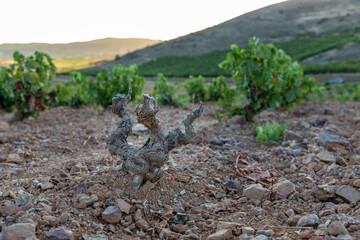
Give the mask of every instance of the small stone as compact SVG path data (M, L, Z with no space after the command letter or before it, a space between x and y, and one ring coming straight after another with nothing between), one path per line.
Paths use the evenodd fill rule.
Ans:
M21 164L23 161L20 156L19 154L9 154L7 157L7 161L8 163Z
M129 214L130 213L131 205L127 203L127 202L122 199L117 199L117 201L116 202L118 207L120 208L121 212L123 212L127 214Z
M251 214L254 216L260 216L262 213L263 209L259 207L253 207L252 205L251 210Z
M318 137L317 142L319 145L324 146L329 142L343 142L343 139L335 134L331 132L326 132L322 134Z
M50 189L54 188L54 184L51 183L51 182L47 182L45 183L41 183L37 186L40 188L44 191Z
M241 186L239 182L237 181L229 180L231 181L229 181L225 183L225 187L226 187L228 191L233 191L240 192L241 190Z
M329 152L327 151L321 151L321 152L317 154L318 159L323 162L328 163L336 163L336 157Z
M223 145L223 142L218 135L213 134L210 139L210 144L217 145Z
M27 204L30 198L31 194L27 193L23 191L19 191L18 196L16 199L16 203L15 201L16 206L23 206Z
M296 214L292 215L288 218L287 222L288 222L290 226L296 226L301 218L301 216L299 215L294 215Z
M337 208L337 213L339 214L344 213L342 214L346 214L348 213L352 210L350 205L348 204L339 204Z
M325 216L328 216L334 214L334 211L331 209L325 209L319 212L319 217L321 218Z
M10 130L10 125L5 121L0 121L0 132L5 132Z
M176 236L178 235L168 229L162 229L162 230L159 235L160 239L175 239L179 238Z
M245 196L249 199L259 200L263 199L265 194L266 194L268 190L264 188L263 188L261 184L252 184L245 187L243 192L244 196Z
M313 121L313 125L318 126L322 126L329 120L326 118L318 118Z
M304 230L306 231L301 231L299 234L299 238L302 239L308 239L312 237L313 235L313 231L309 230Z
M72 231L68 230L64 229L66 228L60 227L62 228L57 228L50 231L46 234L46 239L49 240L75 240L75 236L74 238Z
M93 128L89 128L85 130L85 133L88 135L95 133L97 131Z
M90 235L85 237L84 236L84 240L108 240L108 238L106 236L102 235Z
M304 227L316 227L320 224L320 220L316 214L311 214L303 216L302 216L299 221L298 220L297 226Z
M143 219L139 219L141 220L136 221L135 226L144 231L147 231L150 227L148 223Z
M53 216L43 216L43 218L47 223L48 221L48 225L51 226L58 226L60 223L60 219L57 218Z
M286 129L285 128L284 135L284 140L287 141L292 141L290 140L298 141L302 139L302 137L293 131Z
M185 233L187 229L186 225L178 224L172 224L170 227L171 230L177 233L184 234L185 234Z
M287 198L291 193L295 192L295 186L291 181L287 180L279 182L274 185L274 190L278 192L285 198Z
M356 179L353 183L353 185L352 183L353 187L360 188L360 179Z
M251 239L253 240L268 240L267 236L263 235L258 235L255 237Z
M275 234L273 230L258 230L256 233L256 235L264 235L269 237L272 238L274 234Z
M337 188L335 186L331 186L324 184L326 185L318 185L316 191L314 193L315 197L319 200L323 201L327 201L336 197L335 192Z
M338 235L335 239L336 240L354 240L354 238L352 236L348 235L340 234L342 235Z
M174 222L180 224L185 224L188 220L189 222L190 218L188 214L178 213L177 213L174 218Z
M354 188L347 185L344 185L342 186L336 190L336 194L344 199L349 202L354 203L358 202L360 199L360 192Z
M80 162L79 161L76 165L71 168L70 173L72 175L74 175L84 173L88 173L88 169L86 165L84 163Z
M337 236L342 234L347 235L349 234L347 230L344 226L340 221L334 221L328 226L327 230L330 235L332 235Z
M16 240L14 239L23 240L27 239L31 240L35 240L35 225L30 223L18 223L7 227L3 226L2 233L0 236L0 240Z
M142 219L142 213L141 209L139 209L135 212L134 216L134 220L137 221L141 219Z
M225 240L232 239L233 237L232 230L230 229L223 229L221 230L220 230L213 234L212 235L208 236L207 240Z
M13 205L9 206L0 206L0 216L7 217L7 216L11 216L23 210L21 209L23 208L16 206Z
M63 224L66 223L69 217L67 213L63 213L62 215L61 213L60 220Z
M144 133L148 133L148 130L145 125L138 123L137 125L136 123L132 129L133 132Z
M106 208L104 212L102 214L102 219L107 222L114 224L120 222L120 221L122 217L121 210L116 206L111 206L107 208Z
M253 228L249 227L242 227L241 230L243 234L252 235L254 235L255 234L255 230Z

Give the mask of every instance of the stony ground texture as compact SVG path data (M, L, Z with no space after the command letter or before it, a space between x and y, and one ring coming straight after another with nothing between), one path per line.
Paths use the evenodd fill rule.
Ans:
M120 168L121 159L111 156L105 148L107 136L112 133L121 120L109 112L99 114L92 111L90 107L79 109L60 107L43 113L37 121L27 120L9 125L5 122L12 117L7 113L0 111L0 240L25 239L79 239L92 240L115 239L340 239L360 239L360 104L351 102L343 103L323 103L305 103L295 108L293 112L281 111L273 112L265 111L248 124L239 116L219 123L212 112L218 107L213 103L206 103L203 117L194 124L196 135L190 145L173 150L163 176L157 183L148 182L137 192L131 192L131 176ZM291 130L286 132L284 141L261 144L256 142L252 129L254 125L274 121L287 124ZM192 110L192 106L181 108L162 107L158 115L165 131L181 124L181 120ZM258 167L277 175L275 184L254 181L256 174L244 171L243 161L236 161L239 154L251 164L256 163ZM147 135L139 125L128 140L132 145L140 146L146 141ZM129 106L131 112L136 106Z

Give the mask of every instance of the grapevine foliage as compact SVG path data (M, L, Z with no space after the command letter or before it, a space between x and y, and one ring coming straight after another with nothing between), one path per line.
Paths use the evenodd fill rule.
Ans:
M168 82L165 76L161 73L159 73L157 77L158 77L158 81L154 82L153 96L157 98L160 103L164 105L172 105L178 107L182 105L182 103L178 98L176 95L177 90L181 87L180 86L179 84L175 85L171 83Z
M20 120L26 117L30 117L31 116L37 118L40 112L45 110L53 101L54 97L51 90L52 79L55 77L56 68L49 55L37 51L33 56L26 57L17 51L13 55L14 63L8 68L2 67L0 70L0 84L1 82L0 92L1 106L9 110L16 110L16 120Z
M245 116L247 120L251 120L254 115L266 109L270 108L274 110L281 106L287 109L292 109L293 106L305 100L310 92L315 89L315 80L309 76L304 77L302 68L300 64L292 60L290 56L286 55L284 51L271 44L265 45L259 39L254 37L249 40L249 48L245 49L241 49L236 45L231 45L231 50L227 55L226 60L219 64L221 68L230 69L238 91L242 94L246 95L250 101L248 105L240 109L240 113Z
M261 143L269 141L275 141L283 138L285 129L288 129L288 126L283 124L280 124L275 122L270 124L255 126L254 128L254 132L257 134L256 141Z
M121 65L117 65L110 71L98 73L94 89L96 95L95 100L96 104L100 105L105 108L112 104L112 98L118 93L124 92L128 92L130 88L132 89L131 98L137 101L141 98L142 91L145 85L145 78L137 74L138 66L134 65L127 67Z

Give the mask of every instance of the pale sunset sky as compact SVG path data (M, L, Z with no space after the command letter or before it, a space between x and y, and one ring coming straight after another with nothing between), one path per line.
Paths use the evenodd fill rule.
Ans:
M26 43L33 42L64 43L78 41L85 41L107 37L122 38L131 38L129 37L168 40L213 26L243 14L266 6L285 1L282 0L180 0L0 0L0 22L1 26L0 43Z

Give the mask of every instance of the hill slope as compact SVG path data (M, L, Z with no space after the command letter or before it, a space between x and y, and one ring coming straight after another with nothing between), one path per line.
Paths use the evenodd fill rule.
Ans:
M129 65L132 64L141 64L162 56L187 56L203 54L211 51L228 49L231 44L235 43L242 47L247 46L248 39L254 36L258 36L264 43L275 42L282 42L298 38L302 38L327 35L342 32L360 33L360 1L354 0L292 0L267 7L251 12L210 28L175 39L157 44L150 47L127 54L118 60L104 63L98 67L110 69L117 64Z
M115 57L116 54L123 55L129 52L149 46L161 42L158 40L154 40L138 38L107 38L103 39L99 39L90 41L82 42L77 42L62 44L33 43L23 44L0 44L0 58L7 59L12 58L13 52L17 50L26 55L30 55L34 53L34 51L40 51L48 53L52 58L68 58L87 57L94 58L99 57L103 58L108 57Z

